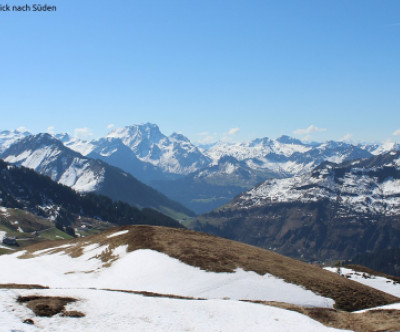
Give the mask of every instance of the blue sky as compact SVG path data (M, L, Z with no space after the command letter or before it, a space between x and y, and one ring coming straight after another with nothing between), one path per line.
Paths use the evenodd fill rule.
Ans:
M164 133L181 132L194 141L208 142L219 139L241 141L265 136L273 138L284 134L317 141L346 138L355 141L371 141L400 140L400 1L336 0L301 1L171 0L119 0L115 1L91 0L48 0L48 4L58 6L55 13L0 13L0 101L1 129L12 129L22 126L34 133L48 131L78 133L93 137L106 135L108 128L147 122L157 123ZM9 5L21 3L10 0Z

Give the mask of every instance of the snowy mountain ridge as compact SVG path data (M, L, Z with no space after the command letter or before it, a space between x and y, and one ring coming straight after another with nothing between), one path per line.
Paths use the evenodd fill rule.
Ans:
M28 136L17 143L7 150L3 157L5 161L14 164L18 164L49 176L55 181L61 184L68 186L77 191L82 193L94 191L99 188L100 183L104 180L105 169L99 165L94 165L97 163L82 156L75 152L71 153L62 143L48 134L39 134L34 136Z
M6 162L29 168L43 175L47 175L54 181L67 186L81 193L95 192L107 196L116 201L123 201L137 207L150 207L175 217L175 213L192 214L192 212L176 202L172 201L152 188L140 182L130 174L118 168L109 165L101 160L83 156L77 152L70 149L54 137L48 134L39 134L26 137L18 141L5 151L1 156Z
M362 144L354 145L349 143L330 141L322 143L305 143L299 140L285 135L273 140L267 137L255 139L249 142L237 143L218 142L205 149L192 144L187 137L181 134L174 133L169 136L164 135L156 124L146 123L144 124L127 126L113 130L105 137L89 141L85 141L65 133L53 135L56 139L60 140L65 146L86 156L99 152L100 147L108 152L100 152L102 159L107 162L107 158L112 159L114 154L124 145L132 151L132 155L124 159L131 159L135 157L145 165L157 168L160 172L177 176L183 176L197 172L206 167L216 165L221 158L229 156L246 163L247 167L254 170L266 170L288 176L296 175L308 172L323 161L329 161L337 163L355 159L364 158L394 150L400 150L400 145L392 142L386 142L382 144ZM16 130L0 132L0 152L4 152L10 145L19 139L28 136L30 132L21 132ZM107 143L115 148L111 149L107 147ZM121 163L111 165L121 167ZM118 147L116 141L121 143Z
M244 194L233 203L233 207L244 208L279 203L300 202L304 203L315 202L327 199L347 209L358 213L391 216L400 214L400 153L395 151L368 160L359 160L338 165L326 162L315 169L310 173L289 178L268 180Z

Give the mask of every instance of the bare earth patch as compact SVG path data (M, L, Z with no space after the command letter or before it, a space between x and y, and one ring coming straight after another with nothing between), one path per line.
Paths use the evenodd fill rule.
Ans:
M57 314L65 312L65 306L69 303L76 302L77 300L73 298L67 297L57 297L39 296L33 295L35 296L22 296L18 297L17 302L21 304L24 303L30 309L34 312L36 316L52 317Z

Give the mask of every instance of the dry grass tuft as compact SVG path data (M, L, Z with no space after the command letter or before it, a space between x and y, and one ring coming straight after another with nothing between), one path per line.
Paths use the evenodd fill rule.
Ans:
M152 292L146 291L137 291L127 290L107 289L100 289L104 291L119 292L140 295L147 297L168 298L172 299L187 300L207 300L204 298L197 298L193 297L176 295L170 294L165 294Z
M61 313L61 316L64 317L78 318L85 317L85 314L81 312L77 311L65 311Z
M49 289L49 287L36 284L19 284L9 283L7 284L0 284L0 289Z

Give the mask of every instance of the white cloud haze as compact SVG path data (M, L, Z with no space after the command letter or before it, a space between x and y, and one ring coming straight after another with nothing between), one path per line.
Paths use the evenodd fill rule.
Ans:
M216 141L215 135L213 135L208 132L202 132L197 134L198 135L202 137L198 142L202 144L208 144L212 143Z
M93 136L93 134L92 130L86 127L82 127L84 128L76 128L74 131L74 136L84 140L91 139L89 138Z
M313 125L310 125L308 128L304 129L298 129L293 131L294 134L297 135L309 134L315 132L324 132L328 129L324 128L320 128Z
M51 134L49 135L54 135L55 131L54 133L55 127L53 126L49 126L47 129L47 133Z
M27 128L26 128L22 126L18 127L16 130L19 132L23 132L28 131Z
M347 134L340 139L339 138L339 142L340 140L341 142L350 140L352 136L352 134L348 134L350 133Z
M232 128L228 131L228 135L229 135L231 136L236 134L240 132L240 128Z

